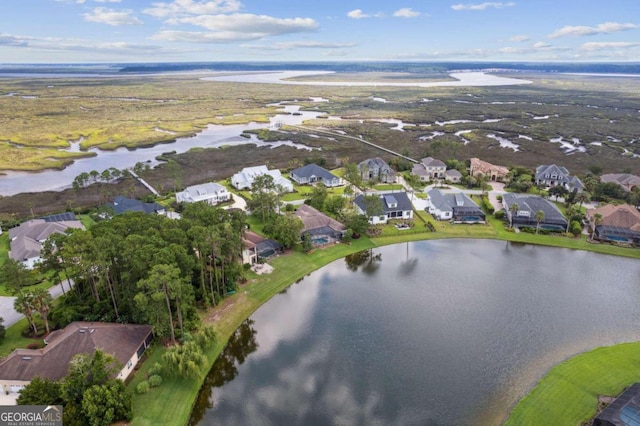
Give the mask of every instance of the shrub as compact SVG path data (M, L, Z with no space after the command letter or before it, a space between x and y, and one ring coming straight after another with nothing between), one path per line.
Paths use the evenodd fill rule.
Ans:
M571 221L570 226L570 232L575 236L579 236L581 233L583 229L583 228L579 221L573 220L575 221Z
M159 375L153 375L148 379L148 383L150 387L157 387L161 385L163 381L161 376Z
M505 211L503 210L499 210L494 213L495 218L498 219L502 220L503 219L505 215Z
M139 394L143 394L148 393L148 392L150 389L150 385L148 381L142 381L144 382L140 382L136 387L136 392Z
M39 349L44 347L45 346L43 342L32 342L27 345L27 349Z
M149 369L148 373L150 376L157 375L162 371L162 365L159 363L157 362L153 364L153 366Z
M497 195L496 197L497 201L502 202L503 200L503 196L501 195Z

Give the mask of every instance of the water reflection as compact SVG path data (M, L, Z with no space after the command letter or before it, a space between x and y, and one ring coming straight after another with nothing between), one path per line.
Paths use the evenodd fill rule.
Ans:
M248 355L257 350L258 346L256 339L256 330L252 327L255 321L248 319L242 323L240 327L233 334L206 377L193 409L190 421L190 425L195 425L199 423L208 409L212 408L214 404L212 393L213 389L220 387L234 379L238 373L237 367L245 361Z
M379 268L379 264L382 260L382 253L373 254L373 248L365 250L345 256L345 262L349 270L354 272L358 271L361 266L363 272L368 275L374 275Z

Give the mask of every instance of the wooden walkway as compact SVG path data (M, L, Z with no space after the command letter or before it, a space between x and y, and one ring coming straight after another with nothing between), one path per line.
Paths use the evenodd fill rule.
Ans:
M159 196L159 192L143 179L132 170L128 168L128 172L136 179L154 194L154 195Z

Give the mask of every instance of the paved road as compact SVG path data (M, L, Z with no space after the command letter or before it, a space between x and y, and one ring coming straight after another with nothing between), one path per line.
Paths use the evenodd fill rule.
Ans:
M8 327L14 324L24 317L23 315L15 311L13 306L14 304L15 297L0 296L0 315L4 320L4 326ZM73 280L66 280L66 281L52 287L48 290L52 297L56 298L63 294L63 283L64 285L64 291L68 291L73 285Z

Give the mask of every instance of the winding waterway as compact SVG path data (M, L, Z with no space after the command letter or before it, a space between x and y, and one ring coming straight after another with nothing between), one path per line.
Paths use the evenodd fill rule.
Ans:
M336 261L315 272L264 304L238 331L212 369L193 412L191 424L232 424L289 425L364 424L495 425L505 420L509 410L550 367L568 357L594 347L638 339L640 332L640 261L565 249L517 244L492 240L439 240L389 246Z

